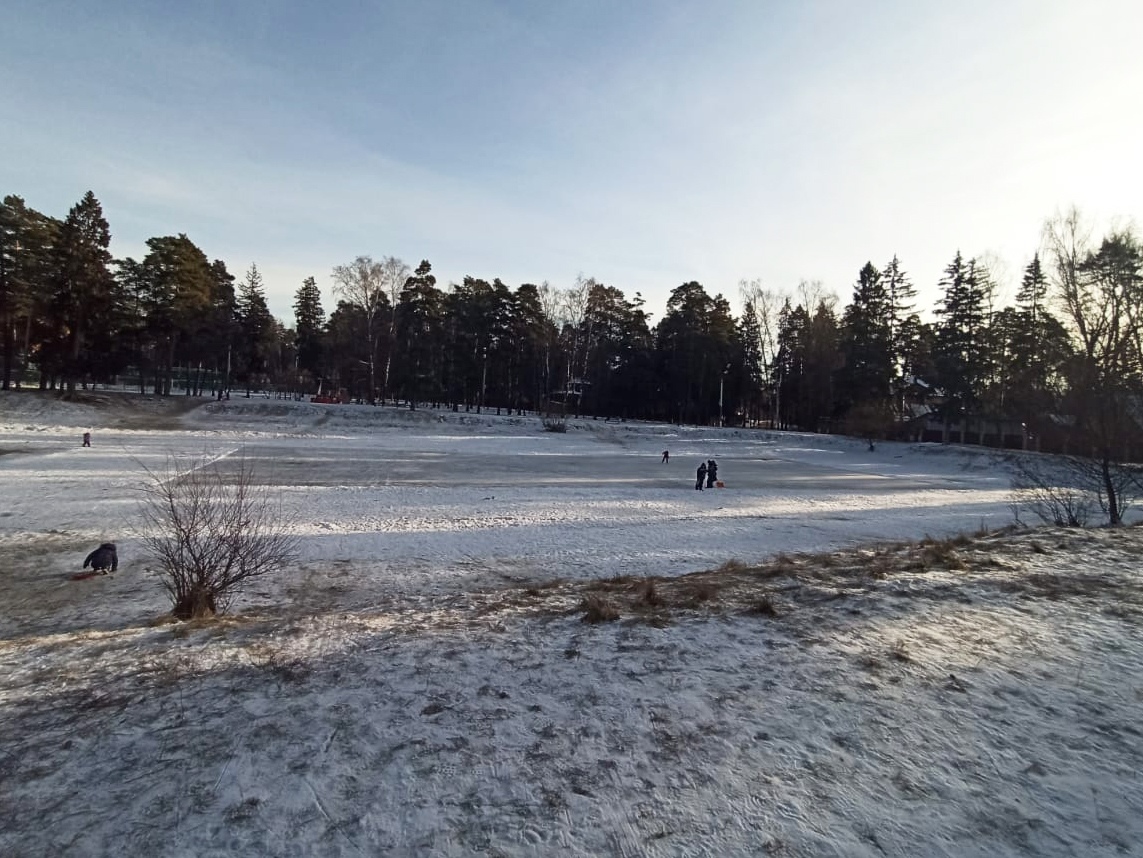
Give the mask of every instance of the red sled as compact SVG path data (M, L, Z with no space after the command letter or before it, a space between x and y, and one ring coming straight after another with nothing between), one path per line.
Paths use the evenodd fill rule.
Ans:
M71 580L82 580L101 575L106 573L97 572L99 571L85 571L76 573L71 576Z

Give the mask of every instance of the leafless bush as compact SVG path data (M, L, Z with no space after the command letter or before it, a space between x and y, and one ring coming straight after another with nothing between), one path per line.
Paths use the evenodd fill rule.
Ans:
M225 611L232 596L252 579L269 574L293 562L298 547L281 508L263 487L255 485L253 466L242 456L229 460L230 468L225 471L219 463L201 457L182 464L171 456L160 470L146 469L147 479L142 489L143 544L155 560L172 602L172 615L183 620L200 618Z
M1060 457L1053 459L1029 456L1014 456L1009 461L1014 473L1011 480L1013 492L1012 506L1017 509L1027 508L1043 522L1065 527L1087 527L1097 500L1078 457Z
M1143 471L1139 466L1106 458L1068 457L1074 461L1070 465L1083 481L1082 485L1089 486L1093 489L1100 509L1111 525L1121 524L1124 516L1143 494Z
M543 431L555 433L566 433L567 429L567 422L565 418L561 417L552 417L549 416L542 418Z

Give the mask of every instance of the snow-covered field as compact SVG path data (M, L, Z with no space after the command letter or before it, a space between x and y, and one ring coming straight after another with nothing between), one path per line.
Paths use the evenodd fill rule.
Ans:
M543 432L537 418L235 399L225 403L98 395L70 404L36 393L0 394L0 855L41 855L1122 855L1141 849L1143 668L1140 529L996 533L1013 522L1005 465L987 451L929 445L866 444L837 437L573 419L565 435ZM246 458L283 502L302 542L301 563L241 595L228 619L196 626L165 624L166 594L139 548L137 497L143 471L172 457ZM107 538L120 544L118 573L73 582L85 554ZM695 466L714 457L726 489L693 491ZM582 623L585 598L619 610L617 622Z

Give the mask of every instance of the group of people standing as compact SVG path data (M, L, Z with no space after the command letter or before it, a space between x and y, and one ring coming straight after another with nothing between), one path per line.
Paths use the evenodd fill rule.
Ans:
M717 473L718 467L717 463L713 458L701 464L697 469L695 489L701 491L703 490L705 481L705 488L713 488L717 481Z
M695 489L701 491L704 489L704 482L706 488L714 488L717 482L718 463L713 459L701 463L697 470L696 477ZM663 450L661 462L665 464L669 462L669 451Z

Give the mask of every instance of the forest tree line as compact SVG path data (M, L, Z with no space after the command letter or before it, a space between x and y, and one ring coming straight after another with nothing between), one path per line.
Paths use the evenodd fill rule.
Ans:
M214 394L226 388L304 393L343 392L354 398L475 409L537 410L703 424L727 423L817 430L825 424L871 435L883 433L902 417L911 384L919 378L934 392L947 422L973 413L1024 421L1049 413L1074 415L1094 446L1116 444L1133 423L1143 378L1143 251L1133 227L1117 228L1098 238L1075 209L1044 223L1044 243L1025 268L1014 303L999 307L997 278L987 261L953 254L940 280L933 321L921 321L914 286L898 258L859 268L847 306L812 281L787 292L765 288L759 281L739 283L742 312L736 317L727 299L691 281L672 290L662 319L652 325L641 298L583 276L568 288L467 277L442 289L425 260L412 269L399 258L361 256L331 271L335 304L328 313L314 277L305 278L294 294L292 325L272 317L256 265L237 278L221 260L212 260L184 234L150 238L144 258L111 258L109 225L90 191L61 220L29 208L19 196L6 196L0 206L0 311L3 389L18 383L65 391L130 375L144 392Z

